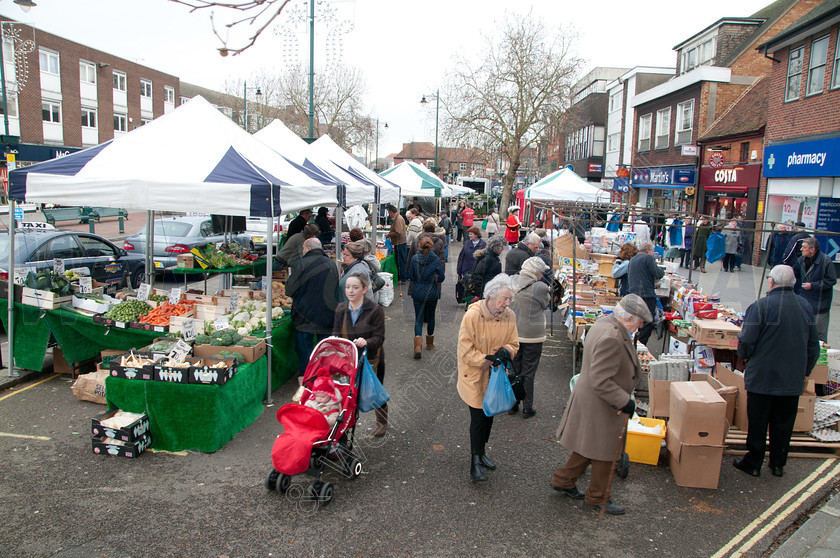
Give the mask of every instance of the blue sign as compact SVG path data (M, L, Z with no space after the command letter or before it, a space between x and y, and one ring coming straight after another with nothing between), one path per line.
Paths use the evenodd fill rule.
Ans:
M840 233L840 199L825 197L819 199L815 229ZM827 255L832 260L836 260L840 249L840 236L829 236L815 235L819 242L821 251Z
M696 168L693 166L681 166L677 167L662 167L634 168L632 172L632 185L636 187L682 189L696 184Z
M828 139L768 146L765 147L763 173L764 177L819 177L840 176L840 138Z
M23 220L24 218L24 211L22 207L15 207L14 210L14 219L17 220Z
M613 188L612 186L613 191L621 192L625 193L630 191L630 185L629 180L630 179L626 178L617 177L613 179Z

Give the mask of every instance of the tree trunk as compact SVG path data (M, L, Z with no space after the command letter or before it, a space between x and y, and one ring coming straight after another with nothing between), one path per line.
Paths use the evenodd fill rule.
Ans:
M511 203L513 185L515 181L517 171L520 165L520 153L518 149L516 153L511 159L509 167L503 181L503 189L499 211L500 219L503 223L507 218L508 208ZM522 214L520 211L520 217Z

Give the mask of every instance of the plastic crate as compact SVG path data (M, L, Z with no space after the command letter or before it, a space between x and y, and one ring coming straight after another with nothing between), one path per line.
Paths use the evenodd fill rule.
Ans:
M666 423L664 420L640 417L638 422L647 427L661 426L661 434L659 435L637 432L633 432L628 430L627 435L626 451L631 462L653 465L657 465L658 463L662 442L666 435Z

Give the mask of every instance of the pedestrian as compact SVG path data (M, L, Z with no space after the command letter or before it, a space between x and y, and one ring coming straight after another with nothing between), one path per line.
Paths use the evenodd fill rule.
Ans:
M304 228L301 234L295 235L287 240L275 257L275 259L279 268L292 267L299 261L303 253L303 245L305 240L318 236L320 232L319 227L313 223L308 223Z
M433 253L438 256L442 264L446 264L446 243L443 229L437 226L437 222L433 219L429 218L424 221L422 225L422 232L415 237L413 241L409 244L408 258L409 266L413 256L419 252L419 242L424 238L430 239L433 243Z
M694 228L692 225L692 219L688 216L686 219L684 232L683 243L680 250L681 254L680 265L681 268L689 269L691 265L692 255L692 250L693 232Z
M466 208L466 203L464 200L460 200L456 209L454 213L455 219L454 218L455 225L457 229L457 242L466 241L466 229L463 228L462 223L462 219L461 212Z
M743 458L732 461L735 467L753 476L759 476L764 458L769 425L769 468L774 476L783 476L798 408L799 397L803 392L804 381L816 363L819 353L819 345L814 317L810 303L794 293L795 275L791 266L777 265L771 270L767 295L749 306L746 311L742 330L738 337L738 356L746 361L744 379L747 396L748 431L746 440L747 452Z
M505 240L499 236L495 236L487 240L487 248L483 251L478 251L474 254L476 261L475 266L471 272L473 276L477 276L481 278L481 282L476 287L478 297L483 292L484 286L503 271L500 256L501 252L504 251L506 244Z
M505 260L505 273L509 275L514 275L518 273L524 261L531 257L535 256L541 245L541 239L536 233L532 232L526 235L521 242L517 243L516 247L508 251Z
M522 402L523 418L532 418L536 413L534 406L534 387L535 375L541 359L542 348L546 338L546 322L544 310L548 307L551 295L549 285L541 280L548 267L540 257L534 256L524 261L518 275L513 276L513 281L515 294L511 308L516 315L519 349L513 360L513 368L516 374L522 376L525 396ZM519 408L519 400L508 413L515 415Z
M422 220L419 216L419 212L414 209L410 209L406 212L407 230L406 234L407 236L407 245L411 245L414 240L422 231Z
M409 293L412 298L415 312L414 337L414 344L413 351L415 359L420 359L422 352L422 341L423 323L427 323L426 349L434 349L435 313L437 303L440 298L440 285L445 279L444 263L441 259L433 250L433 240L428 237L420 238L419 250L410 261L408 275L409 283Z
M501 274L484 287L484 299L468 308L462 320L459 330L457 354L458 366L457 389L460 397L468 406L470 418L469 426L471 458L470 475L473 482L487 481L484 469L494 470L497 466L486 454L486 446L491 432L493 417L486 416L483 410L483 402L489 380L491 364L501 364L502 359L511 360L515 355L519 346L515 314L509 309L513 296L513 283L511 277Z
M474 218L475 212L471 207L469 203L465 203L460 215L461 221L461 226L464 232L465 239L467 235L466 231L468 231L470 227L474 226Z
M519 214L520 208L516 205L511 205L508 209L508 216L506 220L506 224L505 239L511 247L519 242L519 231L521 227L521 223L519 219Z
M303 242L301 259L292 268L285 287L287 296L292 297L291 317L295 332L295 348L299 361L298 381L301 382L315 343L330 335L337 303L336 296L338 284L338 271L334 261L326 255L319 240L313 236Z
M371 269L364 259L366 251L365 244L361 241L347 243L342 250L341 263L342 272L339 280L337 298L339 302L344 302L347 300L345 296L345 284L348 277L355 272L359 272L365 275L370 283ZM372 288L366 291L368 297L373 298Z
M790 266L794 269L797 281L794 288L798 294L801 289L801 270L797 263L802 254L802 244L805 239L810 237L809 233L804 232L805 222L795 222L794 227L795 233L791 236L786 245L782 259L779 263Z
M611 275L614 279L619 279L619 296L626 296L629 292L629 279L628 272L630 261L638 252L636 245L628 242L621 246L615 260Z
M778 223L771 235L770 246L768 257L768 265L772 267L784 263L786 251L789 241L792 236L786 224ZM793 265L787 264L794 268L795 272L798 270L794 260Z
M676 217L667 219L664 237L667 249L665 250L664 257L672 262L677 258L681 258L684 232L682 219L677 216Z
M486 243L481 237L483 232L478 228L474 226L468 230L466 239L458 256L456 269L458 280L456 287L456 297L459 302L463 301L465 293L463 292L464 286L462 281L464 276L470 273L476 264L475 254L478 250L483 254L486 247Z
M346 278L344 286L344 297L346 301L338 304L334 316L333 335L351 340L358 348L367 350L367 358L381 383L384 384L385 362L383 345L385 340L385 319L383 309L366 294L370 291L370 280L366 274L354 271ZM376 410L376 425L372 434L376 437L384 437L388 427L388 404Z
M812 236L803 240L801 248L802 254L798 260L798 265L800 269L801 287L797 294L801 295L805 300L809 302L815 315L816 325L820 341L827 342L827 336L834 285L838 282L833 262L820 249L818 240Z
M325 207L319 207L315 220L315 224L319 227L320 233L318 237L322 244L326 244L331 242L334 236L334 231L328 216L328 209Z
M654 254L654 244L649 241L640 245L639 251L630 261L628 268L628 293L637 295L642 298L647 305L650 315L655 317L656 302L655 283L664 276L664 270L656 265ZM638 339L641 343L646 344L654 328L654 324L652 320L639 329Z
M364 245L365 253L363 258L373 273L379 273L381 270L381 265L378 258L376 256L376 251L372 242L369 238L365 238L362 229L355 227L348 232L350 242L359 242Z
M405 281L407 257L407 226L405 220L399 213L397 209L394 205L388 204L387 209L389 216L392 221L390 229L387 236L391 241L396 260L398 277L399 284Z
M495 208L491 208L487 217L486 218L486 230L488 238L494 236L498 231L500 224L500 218Z
M707 241L711 232L709 218L705 216L701 216L694 230L693 239L693 245L692 249L694 256L693 269L700 269L701 273L706 273L705 267L707 246Z
M287 241L295 235L301 232L312 216L312 210L308 208L300 211L298 215L290 222L287 232Z
M640 364L632 340L632 335L644 323L653 321L646 302L636 295L629 294L615 306L613 313L599 318L588 332L585 339L581 371L573 389L557 433L560 443L572 452L565 464L554 471L551 486L574 500L584 499L587 504L598 510L607 501L606 513L619 516L625 512L624 507L610 501L610 471L624 423L620 413L632 415L635 409L635 403L631 395L641 372ZM576 481L591 463L590 486L582 493L576 486Z
M735 264L735 257L738 253L738 249L740 233L737 229L737 223L733 220L728 223L722 230L725 240L725 255L723 259L722 268L724 272L734 272Z
M448 261L449 250L449 246L451 239L451 234L453 226L452 221L448 215L446 211L441 211L439 215L440 219L438 225L445 230L445 238L446 242L445 249L445 253L446 261Z

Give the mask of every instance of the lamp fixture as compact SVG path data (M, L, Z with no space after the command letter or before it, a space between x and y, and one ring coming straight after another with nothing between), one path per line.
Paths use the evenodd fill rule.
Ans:
M255 92L255 97L256 97L258 101L262 98L263 94L260 88L258 86Z
M26 13L33 7L38 5L32 0L14 0L14 3L18 5L23 12Z
M97 65L99 69L102 69L110 66L110 64L105 62L98 62Z
M718 146L713 146L706 149L709 151L730 151L732 147L728 146L716 145Z
M420 102L422 104L427 104L428 101L427 100L425 95L423 95Z

